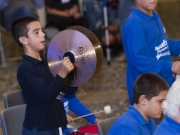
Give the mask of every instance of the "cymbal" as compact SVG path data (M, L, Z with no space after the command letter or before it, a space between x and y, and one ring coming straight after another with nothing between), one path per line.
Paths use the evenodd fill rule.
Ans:
M86 83L90 80L94 78L100 71L102 67L103 58L103 54L102 47L98 39L93 32L86 28L81 26L72 26L67 29L60 32L55 36L53 38L50 42L47 53L48 64L51 72L55 76L59 71L63 57L68 56L69 56L70 59L73 64L74 62L74 68L73 72L68 75L65 79L65 85L68 86L73 87L77 87L82 85Z

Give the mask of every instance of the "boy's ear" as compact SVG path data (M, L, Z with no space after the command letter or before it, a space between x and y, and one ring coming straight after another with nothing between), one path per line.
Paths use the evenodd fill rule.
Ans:
M21 36L20 35L19 40L23 45L26 45L28 42L27 38L25 36Z
M139 103L144 105L145 104L147 100L145 95L141 95L139 98Z

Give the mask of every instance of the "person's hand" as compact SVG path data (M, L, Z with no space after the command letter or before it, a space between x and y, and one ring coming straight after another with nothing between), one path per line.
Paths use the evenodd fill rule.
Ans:
M72 16L70 14L70 11L69 10L65 10L63 11L59 11L59 15L61 16L68 17Z
M73 16L78 13L79 13L78 8L78 7L79 6L75 5L69 10L69 14L72 16Z
M96 124L98 124L103 120L96 118L94 122Z
M108 29L110 30L108 31L115 31L119 30L119 28L118 23L114 23L114 24L109 25Z
M66 115L68 123L74 122L73 121L74 119L70 116L68 115Z
M103 24L101 24L100 27L100 29L105 29L105 25Z
M172 62L172 69L171 67L172 72L179 74L180 74L180 61L174 61L176 62Z
M63 78L65 78L69 72L70 73L74 68L74 66L71 62L69 58L70 57L64 57L64 58L61 63L59 73L58 71L58 75L62 77Z
M75 13L73 17L76 19L80 18L81 16L81 14L80 13L76 13L76 15Z
M69 12L71 11L67 10L60 10L52 8L47 7L47 9L46 7L47 13L59 16L70 17L70 13Z

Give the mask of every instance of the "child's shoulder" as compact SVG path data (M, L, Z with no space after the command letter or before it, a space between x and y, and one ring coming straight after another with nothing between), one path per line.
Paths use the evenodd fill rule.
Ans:
M22 60L18 67L18 72L26 72L26 71L34 69L34 68L33 64L27 61L24 61Z
M137 125L137 123L138 123L136 118L132 112L132 111L129 110L127 111L121 116L120 117L118 120L120 122L125 125L127 124L127 126L130 120L132 122L130 123Z
M116 121L115 125L118 127L119 131L123 130L124 134L127 130L128 133L132 131L134 132L132 133L136 132L140 132L140 126L137 120L130 114L129 113L128 111L123 115Z

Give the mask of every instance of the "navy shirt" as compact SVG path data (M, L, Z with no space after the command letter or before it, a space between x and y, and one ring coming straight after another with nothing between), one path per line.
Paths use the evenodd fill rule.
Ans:
M149 121L147 122L137 109L136 110L133 106L129 106L129 110L114 123L110 129L107 135L153 135L156 128L156 124L154 120L153 119L149 119Z
M32 128L36 127L38 131L42 131L56 128L61 127L66 125L67 123L66 115L65 114L62 100L56 99L56 98L60 93L61 91L65 93L72 90L74 92L78 89L76 88L72 88L64 86L64 79L58 75L57 74L55 78L51 73L48 66L46 59L41 56L42 60L43 61L40 61L36 59L26 55L22 55L22 61L19 66L18 69L17 75L17 79L21 87L23 95L24 95L27 105L25 113L25 118L22 126L29 130L34 129Z
M46 6L50 8L54 8L60 10L66 10L69 9L67 10L71 9L74 5L79 5L78 0L45 0Z

